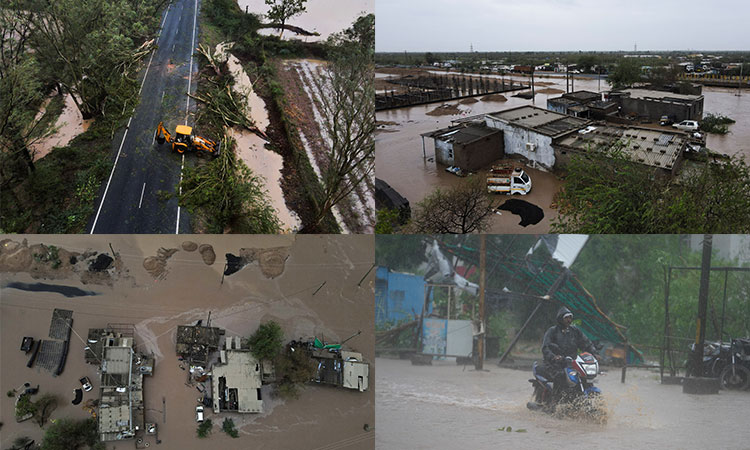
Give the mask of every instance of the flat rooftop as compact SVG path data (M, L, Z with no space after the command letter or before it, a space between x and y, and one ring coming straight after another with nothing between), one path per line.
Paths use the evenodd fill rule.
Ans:
M423 134L422 136L429 137L439 140L462 144L466 144L501 132L500 130L488 127L483 123L464 123L464 124L453 126L428 133Z
M496 119L514 126L518 126L529 129L538 133L553 137L557 137L578 129L585 127L591 121L584 119L575 117L532 106L523 106L515 108L485 115L490 119Z
M666 101L667 100L675 100L685 102L693 102L704 97L701 95L696 95L680 94L664 91L641 89L626 89L621 92L630 93L630 98L639 99L653 99Z
M581 102L586 102L594 100L601 99L601 94L595 92L582 90L580 91L576 91L564 94L563 93L563 97L566 98Z
M226 350L222 350L222 364L213 365L211 376L211 381L214 398L214 412L218 413L223 410L244 413L263 413L263 405L260 392L262 384L261 375L261 365L248 350L235 349L239 346L239 338L234 338L237 345L233 350L230 337L226 344Z
M623 151L635 162L654 167L671 170L682 152L686 143L684 135L680 134L640 128L627 128L608 126L597 126L594 130L586 134L574 133L559 140L554 145L583 151L605 147L609 148L619 142L624 143Z

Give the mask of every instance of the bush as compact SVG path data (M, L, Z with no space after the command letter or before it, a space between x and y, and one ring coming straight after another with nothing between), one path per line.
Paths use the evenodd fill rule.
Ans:
M274 358L281 350L283 346L282 342L283 336L283 332L278 323L271 321L261 325L258 329L249 339L250 349L253 356L259 360L269 360Z
M222 431L223 431L227 434L233 438L238 438L239 436L238 432L232 419L230 418L225 418L222 425Z
M209 419L207 419L197 427L197 434L199 438L205 438L211 433L212 429L212 421Z
M35 414L37 410L36 406L31 400L29 394L25 394L20 396L15 406L15 412L17 419L25 416L28 414Z
M87 446L92 449L102 449L104 448L99 439L96 420L92 418L80 421L76 421L69 419L59 419L46 430L41 446L41 450L65 450L78 449Z
M710 133L719 134L726 134L729 132L728 125L735 123L735 120L723 115L717 114L708 113L704 118L700 125L700 130Z
M278 355L274 361L277 383L275 393L282 398L297 398L299 390L299 385L306 383L312 380L315 375L316 369L315 361L311 358L309 353L301 347L297 347L294 352L290 349Z

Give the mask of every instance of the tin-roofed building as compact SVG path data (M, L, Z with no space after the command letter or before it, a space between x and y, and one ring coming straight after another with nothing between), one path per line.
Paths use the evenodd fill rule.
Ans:
M100 365L100 402L97 415L99 437L103 441L115 441L133 438L145 431L143 387L143 376L153 374L154 357L135 353L132 327L120 324L103 329L89 329L87 346L85 350L86 362Z
M503 138L500 130L487 127L484 123L463 122L457 125L427 133L422 134L423 137L429 137L435 139L435 157L437 162L449 166L454 166L466 171L476 171L503 157Z
M554 145L557 153L558 166L564 166L569 160L572 153L581 153L601 149L608 149L620 144L623 151L633 162L661 169L667 174L674 175L681 165L687 143L687 138L684 134L644 128L607 126L590 126L585 129L555 141Z
M188 361L190 365L205 367L208 363L210 354L218 350L221 337L224 333L223 329L216 327L197 326L178 326L176 340L176 354Z

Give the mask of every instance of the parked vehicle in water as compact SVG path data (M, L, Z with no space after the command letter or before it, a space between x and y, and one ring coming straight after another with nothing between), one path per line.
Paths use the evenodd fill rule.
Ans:
M607 413L599 400L602 391L594 385L594 381L599 373L599 363L591 353L585 352L577 355L575 359L567 356L563 361L562 373L556 374L545 374L535 361L531 371L535 377L529 380L533 387L533 401L526 404L530 410L540 410L550 413L556 412L561 404L571 407L566 409L568 415L581 416L601 422L607 422Z
M663 126L670 125L672 124L672 120L671 119L668 115L663 115L665 116L661 116L659 123Z
M680 122L673 124L672 127L682 130L687 131L696 131L699 129L699 125L697 121L693 120L684 120Z
M88 377L83 377L79 380L85 392L88 392L92 390L92 386Z
M720 382L722 388L732 390L742 390L747 389L750 385L750 339L735 338L731 340L731 344L729 347L729 357L727 363L719 375Z
M488 192L493 193L504 193L510 195L515 194L526 195L531 191L532 185L530 177L519 167L514 169L506 166L493 166L487 174L486 180Z
M198 405L197 407L196 405L196 422L201 424L204 420L204 408L202 405Z

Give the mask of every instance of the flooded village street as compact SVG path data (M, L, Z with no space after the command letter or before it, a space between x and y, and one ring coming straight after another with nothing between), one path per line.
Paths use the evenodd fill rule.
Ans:
M134 324L136 351L155 356L154 374L144 379L145 421L156 423L161 449L195 449L209 447L230 449L259 448L372 448L374 437L374 352L372 292L373 241L368 236L156 236L110 236L93 241L86 236L27 236L29 246L41 243L74 252L119 253L114 267L93 278L89 271L63 263L58 269L43 271L33 260L24 262L20 238L10 237L2 241L3 248L15 248L14 252L0 252L2 366L0 370L0 385L5 393L27 382L58 398L58 406L50 418L84 419L90 415L70 402L82 376L90 377L95 390L85 393L85 399L96 399L99 386L98 367L84 363L87 329L117 324ZM202 394L186 383L188 373L175 354L176 327L180 325L192 325L209 317L212 326L226 330L226 336L250 336L260 324L273 320L282 327L285 341L315 336L330 342L340 342L360 330L361 334L346 343L370 362L370 388L365 392L312 384L302 388L298 399L283 400L271 394L271 386L263 386L264 412L259 414L207 413L215 427L207 439L197 439L195 401ZM37 367L26 368L27 355L17 349L23 335L46 339L54 307L74 311L69 354L62 374L57 377ZM40 442L43 431L32 421L15 423L13 399L4 397L0 413L3 425L0 443L4 449L18 436L28 436ZM223 276L225 254L249 254L261 255L234 274ZM234 440L220 430L223 417L232 417L241 436ZM133 448L134 440L107 443L107 449Z
M457 366L455 362L433 361L433 366L412 366L409 361L378 358L376 419L378 424L377 450L452 448L488 449L493 448L596 448L616 449L655 448L670 450L696 448L747 449L750 436L746 423L750 392L721 392L717 395L704 396L684 394L680 385L660 385L658 372L629 368L625 384L620 383L620 369L606 367L597 384L604 394L609 413L606 425L556 418L541 412L529 411L525 404L531 399L530 370L511 370L486 362L484 372L476 372L472 366Z

